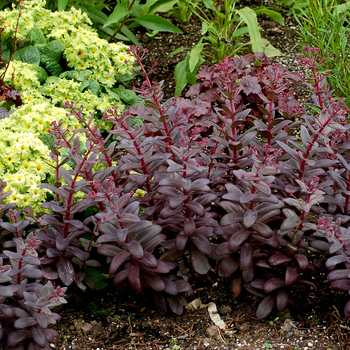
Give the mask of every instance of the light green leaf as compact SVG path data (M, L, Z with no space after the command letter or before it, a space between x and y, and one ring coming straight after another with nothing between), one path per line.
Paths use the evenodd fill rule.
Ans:
M42 32L39 28L35 27L30 31L29 36L30 40L32 45L43 45L47 44L47 40Z
M87 8L81 7L79 6L80 9L88 15L93 22L96 22L102 24L106 24L104 23L108 20L108 16L101 11L91 7L85 7Z
M247 7L244 8L236 11L248 27L253 52L261 52L262 50L261 37L258 26L257 19L255 12L251 9Z
M154 30L156 31L169 32L182 34L182 31L175 26L173 24L166 20L161 17L153 15L147 15L136 18L135 17L135 22L136 22L141 25L148 29Z
M121 32L135 45L139 47L141 45L135 35L125 26L124 25L121 29Z
M83 81L79 87L79 91L81 91L81 92L87 87L88 87L90 82L88 81Z
M248 27L242 27L234 31L232 35L232 39L235 38L239 37L245 34L249 33L249 31Z
M202 24L201 34L202 36L206 34L208 30L209 26L209 24L207 22L203 21Z
M279 50L272 45L267 39L261 38L262 45L262 49L266 56L268 57L283 56L283 55L280 50Z
M179 48L170 53L167 57L167 59L168 59L173 56L185 50L189 50L189 48L183 47L179 47Z
M36 71L38 80L39 80L40 84L43 84L46 80L48 76L48 75L44 68L41 67L37 65L33 65L32 68Z
M179 0L160 0L162 1L158 1L153 5L152 5L150 9L150 13L159 12L166 12L170 11Z
M66 7L68 0L58 0L58 11L64 11Z
M78 82L83 82L87 80L88 80L89 76L92 73L88 70L70 70L72 71L67 71L60 74L60 78L72 79Z
M32 46L28 46L15 52L14 55L14 59L20 61L36 65L40 65L40 53L37 47Z
M124 101L128 104L131 105L135 103L137 95L136 96L135 92L129 89L121 88L113 88L112 90Z
M127 7L121 4L120 4L115 7L113 12L112 13L108 18L106 22L104 23L103 28L104 28L114 23L118 23L121 20L126 16L128 15L129 11Z
M89 85L88 88L91 92L92 93L97 96L99 96L99 93L101 90L100 84L96 81L89 81Z
M203 37L192 49L189 55L189 68L191 73L193 72L201 56L201 52L202 54L204 44L202 43L203 39Z
M254 10L257 15L263 13L269 17L276 22L282 25L283 27L285 24L283 18L281 14L275 11L273 11L264 7L262 7L260 8L254 9Z
M202 56L199 56L199 58L193 71L191 73L189 65L190 58L189 55L187 55L186 60L186 79L188 84L194 85L196 82L196 78L197 72L201 64L206 61L202 58Z
M175 91L175 96L179 97L180 96L182 91L186 85L187 84L186 73L186 60L179 62L176 66L174 71L176 88Z

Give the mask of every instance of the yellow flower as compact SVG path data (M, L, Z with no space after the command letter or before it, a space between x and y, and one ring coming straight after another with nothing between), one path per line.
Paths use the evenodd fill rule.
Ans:
M8 156L5 158L5 162L9 165L11 165L14 161L14 160L13 156Z

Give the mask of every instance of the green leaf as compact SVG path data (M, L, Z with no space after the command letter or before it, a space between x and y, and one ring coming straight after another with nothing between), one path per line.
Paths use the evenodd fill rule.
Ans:
M100 268L96 268L88 266L87 266L84 271L85 271L87 277L91 279L95 282L96 288L97 291L105 288L108 284L108 277L103 274L100 272Z
M199 60L200 60L201 54L202 53L204 44L202 43L203 39L202 37L201 40L194 46L190 52L189 57L189 68L191 73L192 73L197 65Z
M37 47L32 46L28 46L15 52L14 55L14 59L20 61L36 65L40 65L40 53Z
M47 40L42 32L39 28L35 27L30 31L29 36L32 45L43 45L47 44Z
M209 26L210 25L206 22L202 22L202 26L201 33L202 36L206 34L208 30Z
M120 98L128 104L131 105L135 103L136 99L137 96L135 92L131 90L123 88L115 88L113 89L112 89Z
M283 55L280 50L279 50L272 45L267 39L261 38L262 46L262 50L265 54L268 57L283 56Z
M43 84L46 80L48 76L48 75L44 68L41 67L37 65L33 65L32 68L36 71L38 80L39 80L40 84Z
M170 53L167 57L167 59L168 59L173 56L185 50L189 50L190 49L185 47L181 47L177 49Z
M175 91L175 96L179 97L180 96L182 91L185 87L187 83L186 74L186 64L187 66L186 60L179 62L176 66L174 71L176 88Z
M158 12L166 12L170 11L179 0L160 0L162 1L158 1L153 5L151 6L150 11L151 13Z
M135 35L125 26L124 25L121 29L121 32L135 45L139 47L141 45Z
M203 62L204 64L205 60L201 57L203 56L199 56L199 58L193 71L190 70L189 63L190 60L189 55L186 58L187 63L186 66L186 79L188 83L192 85L196 83L196 77L198 69Z
M283 27L285 24L283 18L281 14L275 11L273 11L264 7L262 7L260 8L254 9L254 11L257 15L263 13L269 17L276 22L282 25Z
M248 27L242 27L234 31L232 35L232 39L235 38L239 37L245 34L249 33L249 31Z
M88 88L91 92L92 93L97 96L99 96L99 94L101 90L100 84L96 81L89 81L89 85Z
M79 8L88 15L93 22L96 22L102 24L106 24L104 23L108 20L108 16L106 14L101 11L91 7L84 7L78 6L78 8ZM77 6L76 4L75 6Z
M182 31L175 26L173 24L161 17L153 15L146 15L137 18L136 17L134 21L148 29L165 32L169 32L182 34Z
M83 82L87 80L88 80L89 76L91 73L90 71L86 70L71 70L73 71L68 71L61 73L59 77L62 78L70 79L74 80L78 82Z
M66 7L68 0L58 0L58 6L57 4L58 10L59 11L64 11Z
M81 92L87 87L91 84L90 83L89 81L83 81L79 87L79 91L81 91Z
M103 28L104 28L114 23L117 23L126 16L128 15L129 11L127 7L121 4L120 4L115 7L113 12L112 13L108 18L106 22L104 23Z
M37 45L36 47L40 51L41 57L41 62L45 69L53 75L58 76L64 71L60 64L63 52L66 48L57 40L55 40L46 45Z
M255 12L251 9L247 7L244 8L236 11L240 16L247 26L249 30L249 33L253 52L261 52L262 50L261 37L258 26L257 19Z
M48 76L46 79L45 84L47 84L55 82L59 79L58 76Z

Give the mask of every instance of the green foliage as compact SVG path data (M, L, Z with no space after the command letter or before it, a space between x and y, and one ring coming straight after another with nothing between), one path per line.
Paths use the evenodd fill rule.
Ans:
M202 22L202 37L198 43L191 49L184 61L179 62L175 70L176 96L180 96L181 92L187 83L194 84L196 75L199 67L206 61L211 64L219 62L228 56L235 56L247 46L250 45L253 52L263 52L269 57L280 55L280 51L276 49L266 40L261 37L257 21L257 15L263 13L284 26L283 17L278 13L268 8L260 7L254 10L247 7L239 10L234 8L238 0L225 0L223 9L211 0L202 1L205 8L204 10L200 7L198 3L184 0L187 5L189 10L199 17ZM249 34L250 40L247 44L240 41L244 34ZM182 47L168 56L169 57L186 49Z
M309 0L301 2L295 2L293 9L294 14L299 26L299 41L301 46L319 47L325 58L324 72L330 71L326 81L330 84L330 88L335 90L335 94L341 98L345 97L346 104L350 107L350 45L348 39L350 27L349 25L350 11L350 1L342 4L335 0L314 1Z
M155 15L155 12L167 12L175 4L174 0L148 0L144 3L140 0L119 0L110 15L108 16L100 10L93 7L84 7L83 5L75 4L74 6L80 9L89 15L89 16L97 25L100 31L100 34L109 39L110 42L115 38L119 40L130 41L135 45L140 46L140 44L136 37L130 30L139 26L142 26L148 30L153 32L153 36L160 32L182 33L182 31L165 19L159 16Z

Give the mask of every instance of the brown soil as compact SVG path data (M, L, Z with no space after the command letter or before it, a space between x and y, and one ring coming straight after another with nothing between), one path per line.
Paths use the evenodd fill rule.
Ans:
M103 350L107 349L160 350L245 349L249 350L262 349L306 350L341 350L350 349L350 325L343 322L342 310L347 300L345 293L336 293L330 290L322 275L318 277L319 290L315 292L300 291L296 297L302 306L300 310L287 310L282 313L276 313L264 320L256 319L255 314L259 300L245 291L237 298L233 294L228 280L213 280L214 276L207 276L203 280L196 276L193 280L197 284L194 288L194 294L187 298L188 302L199 297L204 304L214 302L217 306L218 312L227 327L223 331L216 327L210 318L206 308L192 313L186 312L181 316L170 315L163 317L153 310L147 294L139 295L127 288L117 291L113 289L101 292L86 291L77 301L72 297L66 306L60 312L62 318L56 327L61 335L50 347L61 350L76 349ZM165 80L165 99L173 96L175 86L173 72L175 65L186 56L186 52L166 60L167 55L179 47L192 47L200 38L200 23L193 18L181 27L185 35L159 34L159 39L149 39L146 34L139 32L138 37L150 51L145 63L149 69L154 62L159 62L157 72L152 76L152 80ZM299 70L294 56L298 51L295 31L296 25L292 18L286 18L286 26L282 27L266 18L261 21L262 35L283 52L285 56L273 59L295 71ZM296 92L303 97L303 93L300 89Z

